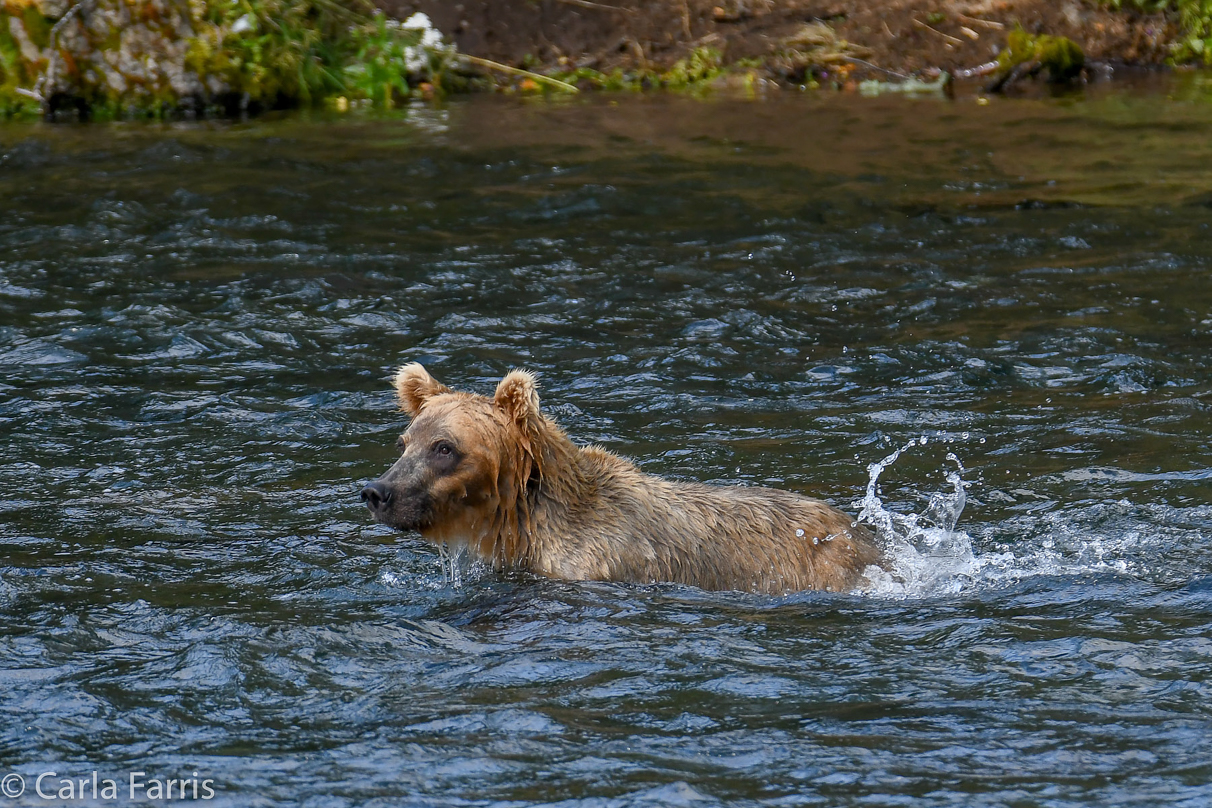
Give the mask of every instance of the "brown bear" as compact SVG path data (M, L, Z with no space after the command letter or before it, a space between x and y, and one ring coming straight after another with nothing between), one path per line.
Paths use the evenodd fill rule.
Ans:
M848 591L861 585L863 569L882 560L869 531L841 511L821 501L778 490L678 482L643 473L630 462L596 446L579 447L541 412L533 374L515 369L501 380L493 398L447 389L416 362L401 367L394 380L399 403L412 421L397 443L402 457L381 477L360 492L377 521L402 530L415 530L433 544L468 548L472 555L499 568L510 567L557 579L649 583L674 582L712 590L740 590L774 595L805 589Z

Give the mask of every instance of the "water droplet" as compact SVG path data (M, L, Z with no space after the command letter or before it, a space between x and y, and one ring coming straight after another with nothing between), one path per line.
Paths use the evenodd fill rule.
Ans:
M797 537L803 537L805 534L804 530L802 529L797 528L795 532Z

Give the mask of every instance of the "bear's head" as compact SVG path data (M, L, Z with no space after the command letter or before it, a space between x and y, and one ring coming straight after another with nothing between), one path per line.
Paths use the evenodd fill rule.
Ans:
M401 366L393 381L399 403L412 420L396 444L402 456L385 474L362 490L361 497L378 521L398 529L419 531L424 538L437 544L468 545L488 559L498 561L512 538L515 545L528 517L526 503L528 487L537 485L540 471L535 444L544 424L533 374L514 369L500 381L493 398L453 391L434 379L419 363Z

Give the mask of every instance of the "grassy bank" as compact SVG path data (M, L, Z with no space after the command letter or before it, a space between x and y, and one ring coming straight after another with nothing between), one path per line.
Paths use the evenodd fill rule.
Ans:
M712 5L705 0L620 0L584 5L544 0L485 1L482 21L452 16L450 3L422 0L378 0L400 19L379 10L367 0L0 0L0 115L107 118L240 113L307 105L392 107L406 100L480 88L512 92L659 90L693 93L721 88L749 90L777 86L852 88L864 78L911 85L910 78L933 78L978 65L1011 77L1076 76L1083 61L1212 62L1212 0L1103 0L1087 5L1079 22L1040 0L1014 0L978 20L939 0L939 11L925 14L915 0L901 8L871 0L846 5L846 14L823 19L813 0ZM514 51L477 50L476 42L499 41L506 23L515 36ZM599 40L614 44L589 55L576 50ZM1063 60L1050 59L1049 44L1064 43ZM444 36L423 11L430 11L452 36ZM468 47L463 54L455 49L456 33ZM577 22L594 21L588 29L574 29Z
M0 112L6 115L82 115L94 118L162 115L175 112L224 114L320 103L344 107L361 104L391 107L415 94L430 94L464 88L471 79L455 71L454 51L422 13L403 21L389 19L368 3L330 0L107 0L71 5L61 0L3 0L4 19L0 23Z

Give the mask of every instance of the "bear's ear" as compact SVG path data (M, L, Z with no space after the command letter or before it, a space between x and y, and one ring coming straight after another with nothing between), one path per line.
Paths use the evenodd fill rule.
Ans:
M540 405L537 389L536 376L527 370L514 369L500 381L495 393L494 400L497 407L501 408L514 423L522 425L533 417L538 418Z
M431 376L421 364L415 362L404 365L398 370L394 380L399 405L411 418L416 416L427 399L433 396L451 391Z

